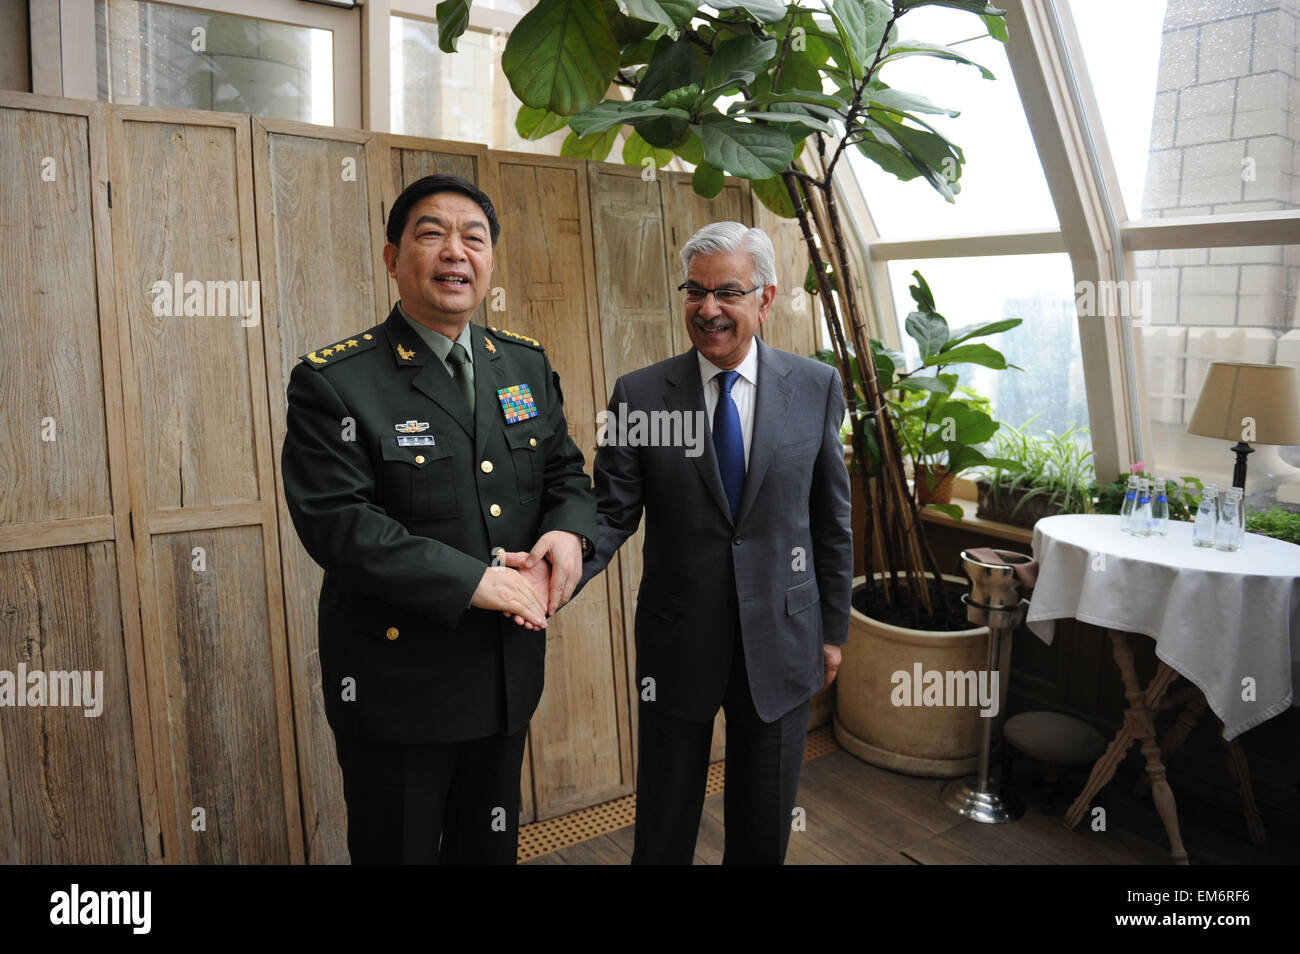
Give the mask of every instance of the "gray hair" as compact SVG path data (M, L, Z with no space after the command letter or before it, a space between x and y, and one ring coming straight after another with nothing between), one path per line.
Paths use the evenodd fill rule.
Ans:
M749 254L753 263L753 281L760 286L775 286L777 282L774 248L768 235L760 229L747 227L743 223L732 221L722 221L706 225L693 234L680 251L684 280L695 255L737 252L743 251Z

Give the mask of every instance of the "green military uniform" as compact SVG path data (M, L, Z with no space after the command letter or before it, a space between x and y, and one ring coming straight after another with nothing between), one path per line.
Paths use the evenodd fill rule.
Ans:
M469 607L471 598L496 549L527 552L542 534L559 528L595 540L595 503L580 451L567 432L559 381L539 343L521 335L473 326L468 329L473 380L474 413L443 363L396 307L384 323L304 356L290 377L282 472L291 518L307 551L325 570L319 605L320 664L327 717L333 730L404 745L456 742L524 729L542 694L545 633L526 630L498 612Z

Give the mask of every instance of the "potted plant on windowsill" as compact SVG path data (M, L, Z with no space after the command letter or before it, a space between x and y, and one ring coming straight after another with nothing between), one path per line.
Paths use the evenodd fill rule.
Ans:
M921 178L951 202L959 190L966 157L932 122L933 116L957 114L919 95L890 86L882 75L894 64L920 55L974 68L987 80L994 75L955 47L900 36L899 25L915 8L938 5L977 15L990 37L1006 42L1004 12L981 0L810 0L809 5L771 0L712 0L707 8L690 0L540 0L511 31L502 58L502 68L522 105L515 128L528 139L569 127L562 154L602 161L625 132L624 162L660 169L675 157L694 165L693 188L707 198L721 192L725 173L752 181L752 193L777 214L797 219L808 255L808 277L822 308L852 423L853 456L862 470L868 530L861 544L866 574L854 597L854 608L931 631L968 630L961 604L943 585L905 469L908 456L887 403L885 356L869 345L863 289L850 255L834 179L851 149L903 181ZM864 684L852 674L865 654L855 649L853 629L840 673L839 706L856 693L888 698L889 682ZM437 9L440 48L451 53L467 23L471 0L442 0ZM986 363L988 345L931 337L923 354L950 344L949 363ZM933 375L909 375L907 387L946 386ZM631 96L602 99L613 85Z
M992 455L1016 462L1017 468L1010 469L994 464L980 468L983 472L976 480L979 517L1029 528L1043 517L1060 513L1093 513L1094 472L1091 461L1092 450L1078 439L1088 437L1088 429L1072 426L1060 435L1048 431L1036 433L1029 429L1034 417L1018 428L1004 424L991 443Z

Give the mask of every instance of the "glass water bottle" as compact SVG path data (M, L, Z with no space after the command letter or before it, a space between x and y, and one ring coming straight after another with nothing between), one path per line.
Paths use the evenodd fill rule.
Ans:
M1165 536L1167 532L1167 526L1169 515L1168 501L1166 490L1166 482L1162 479L1153 479L1152 483L1151 502L1152 513L1149 525L1149 534L1153 536Z
M1243 490L1232 486L1225 491L1223 506L1216 526L1215 549L1223 551L1232 552L1240 549L1244 536Z
M1218 501L1218 488L1216 484L1206 484L1195 517L1193 529L1193 541L1195 546L1209 548L1215 546L1219 512Z
M1152 517L1152 507L1149 480L1141 478L1139 484L1136 506L1131 517L1130 532L1137 536L1149 536Z
M1132 521L1136 505L1139 478L1133 474L1129 479L1120 513L1120 530L1127 533L1133 533Z

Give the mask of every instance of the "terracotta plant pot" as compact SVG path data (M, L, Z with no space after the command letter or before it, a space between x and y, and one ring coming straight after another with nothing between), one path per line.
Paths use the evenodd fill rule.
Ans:
M892 698L896 683L892 675L900 671L913 674L918 663L923 671L982 671L987 665L988 629L985 625L954 632L935 632L897 627L872 619L853 608L848 639L836 683L835 738L851 754L871 764L905 774L933 777L956 777L976 770L984 719L977 707L895 705ZM1006 704L1011 640L1003 642L997 722L1001 721ZM946 574L945 581L969 586L969 580ZM866 584L865 576L854 580L854 592Z
M916 481L918 503L923 504L931 503L940 504L947 504L951 502L955 476L942 467L937 467L931 470L923 464L917 470Z

